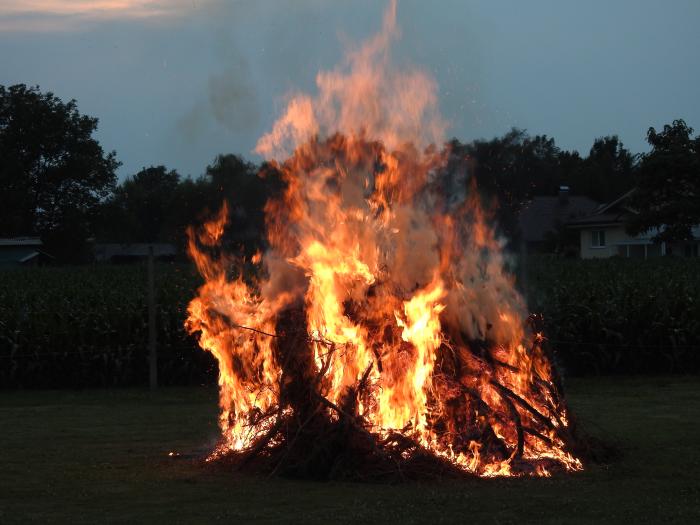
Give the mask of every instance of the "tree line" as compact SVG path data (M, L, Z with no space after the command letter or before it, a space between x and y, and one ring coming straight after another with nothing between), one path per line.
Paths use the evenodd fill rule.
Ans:
M229 241L250 252L263 245L264 207L267 198L281 189L280 179L268 165L256 165L235 154L219 155L198 178L186 177L164 166L149 166L118 183L116 172L120 165L115 151L106 152L94 137L99 120L79 113L76 100L64 102L51 93L21 84L0 89L0 237L41 235L47 250L61 261L76 262L87 258L87 240L93 238L101 242L168 242L183 246L185 228L208 210L215 210L227 198L234 228ZM649 128L647 135L650 151L641 155L630 152L615 134L595 139L587 155L559 148L552 137L528 134L525 130L515 129L493 139L462 142L454 138L445 145L448 160L442 174L465 173L475 181L483 196L495 203L495 217L501 233L514 240L518 237L517 215L524 204L537 195L555 195L562 184L570 187L573 194L584 195L600 202L608 202L634 187L633 205L639 212L629 227L633 234L663 225L662 240L689 239L693 225L700 224L700 137L682 120L675 120L660 130Z

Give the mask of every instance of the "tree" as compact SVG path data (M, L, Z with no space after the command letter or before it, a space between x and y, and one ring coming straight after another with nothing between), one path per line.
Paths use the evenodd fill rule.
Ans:
M587 158L583 160L578 170L571 172L571 185L577 193L580 193L600 202L610 202L632 188L634 184L634 174L636 166L635 156L630 153L616 135L596 138Z
M653 127L648 130L647 141L653 149L642 157L637 179L636 190L632 197L631 204L638 211L628 223L628 231L634 235L656 229L660 230L654 240L661 241L679 241L692 239L692 227L700 223L700 137L692 137L693 130L682 120L674 120L672 125L665 125L662 131L657 132Z
M212 165L207 166L206 178L211 185L213 191L209 206L210 210L218 209L224 199L228 202L230 213L230 226L227 231L227 241L242 248L249 253L261 247L264 242L265 221L264 210L267 200L281 190L280 173L266 165L259 168L236 155L228 154L218 156Z
M113 195L103 206L98 231L100 239L121 242L172 242L184 248L186 228L201 219L210 218L210 214L220 208L224 199L228 202L230 213L230 225L226 234L226 242L244 248L249 254L262 246L263 241L264 223L264 206L269 196L279 189L279 176L273 170L265 169L266 176L258 176L259 168L235 155L218 155L212 164L207 166L205 174L197 179L181 178L176 171L169 171L165 166L149 167L128 178L116 188Z
M173 227L180 181L179 174L175 170L168 171L166 167L162 166L144 168L133 176L128 178L115 189L113 196L103 208L103 220L101 226L101 236L123 242L139 242L174 241L177 234Z
M64 103L50 92L44 94L37 88L21 84L8 87L0 86L0 188L0 236L41 235L51 252L65 260L75 259L89 234L96 210L113 188L116 178L115 171L119 165L114 152L105 154L99 143L92 136L97 128L98 119L79 114L75 100Z
M556 195L560 185L568 182L571 173L582 163L578 153L562 151L556 145L554 139L542 134L531 138L524 130L514 128L506 134L488 141L478 140L463 145L455 139L448 144L450 152L447 168L448 172L466 170L469 176L475 178L479 189L488 197L497 200L496 217L500 230L512 239L518 234L517 217L522 205L536 195Z

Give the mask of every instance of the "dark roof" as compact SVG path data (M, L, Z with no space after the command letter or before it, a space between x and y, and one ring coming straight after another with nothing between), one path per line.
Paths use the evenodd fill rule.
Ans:
M20 265L28 263L36 259L40 261L48 261L54 259L54 257L40 250L36 250L31 247L11 247L7 249L3 246L0 250L0 265Z
M573 228L582 228L594 226L603 226L624 224L631 214L637 213L634 209L627 204L628 198L637 190L634 188L609 203L601 205L592 213L583 217L570 221L567 226ZM636 238L649 239L656 235L660 229L654 228L643 234L637 236ZM700 224L692 227L691 232L694 239L700 240Z
M593 225L599 225L620 224L624 222L629 215L634 212L625 204L629 197L634 193L635 189L632 189L609 203L603 204L591 213L582 217L569 221L568 226L573 227L583 227Z
M42 246L42 241L37 237L13 237L11 238L0 238L0 246L4 247L7 246L11 247Z
M115 243L96 243L94 249L95 257L97 261L109 260L115 257L138 258L147 257L149 252L149 247L153 247L154 257L163 257L174 256L177 252L175 245L167 243L129 243L125 244Z
M519 215L519 221L524 240L528 242L540 242L545 240L547 233L554 232L557 228L566 224L577 218L589 215L600 206L596 201L584 196L568 196L564 198L557 196L538 196L524 206Z
M41 250L43 243L38 237L14 237L12 238L0 238L0 265L20 265L28 263L36 259L47 261L54 258Z
M622 211L616 211L604 213L596 213L574 220L567 222L568 227L582 227L596 225L615 225L624 223L626 218L629 214L628 212L620 210Z

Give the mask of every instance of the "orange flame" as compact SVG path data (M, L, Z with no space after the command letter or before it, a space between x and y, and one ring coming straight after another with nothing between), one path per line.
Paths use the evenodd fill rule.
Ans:
M359 414L375 433L404 432L423 446L466 470L484 476L513 475L513 459L554 461L573 471L582 465L568 450L562 434L568 424L565 409L556 399L551 365L539 346L541 336L527 332L525 304L506 269L500 241L486 222L487 216L473 184L461 207L449 207L435 185L446 159L432 144L441 142L446 124L438 114L435 81L419 70L399 71L390 64L389 43L397 36L396 5L392 0L379 35L348 54L343 67L317 75L318 96L295 95L270 133L261 138L256 148L281 172L286 188L281 198L269 201L266 207L269 248L252 259L264 269L258 278L228 275L232 260L211 252L221 242L229 211L225 204L218 216L198 231L189 230L189 252L206 281L189 307L188 329L199 334L200 345L218 359L223 450L244 450L291 408L280 399L283 365L272 344L286 309L303 303L306 326L301 327L310 348L314 373L320 377L319 392L333 404L362 380L369 384L369 395L359 401ZM465 428L488 429L509 450L505 453L465 435ZM538 463L532 475L550 475L546 466Z

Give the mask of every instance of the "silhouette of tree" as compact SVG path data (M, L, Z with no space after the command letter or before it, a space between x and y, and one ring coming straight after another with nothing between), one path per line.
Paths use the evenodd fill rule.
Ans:
M7 87L0 86L0 211L0 235L7 236L37 234L43 237L49 251L65 261L79 258L99 205L110 193L116 180L115 171L119 165L114 152L105 154L101 146L92 136L97 127L98 119L79 114L75 99L65 103L51 93L43 93L37 88L20 84Z
M116 188L112 197L104 208L100 234L115 241L128 242L170 242L175 240L176 233L173 228L174 216L177 212L177 201L180 177L175 170L168 171L166 167L162 166L145 168L126 180Z
M268 199L281 189L279 173L270 166L264 165L260 168L236 155L228 154L218 156L213 163L207 167L205 176L211 185L213 192L210 202L210 209L217 209L225 198L228 203L230 212L230 226L227 232L227 241L239 246L250 252L261 247L264 242L265 221L264 208Z
M682 120L674 120L672 125L665 125L662 131L657 132L653 127L648 130L647 139L653 150L642 156L635 192L632 197L632 204L638 212L628 224L629 233L636 234L659 228L659 232L654 239L661 241L676 241L692 239L692 227L700 223L700 136L692 138L693 130Z
M523 130L513 128L503 136L488 140L476 140L464 145L455 139L448 143L450 154L447 167L447 171L464 170L470 178L475 178L479 190L488 197L494 199L497 207L495 216L500 230L513 240L517 234L517 215L523 204L536 195L555 195L560 185L568 182L571 172L579 168L581 161L578 153L561 151L556 145L554 139L545 135L531 137Z
M571 172L571 185L576 191L600 202L610 202L633 187L634 183L634 174L636 167L635 157L625 147L616 135L597 138L590 150L588 157L584 159L577 170Z
M112 197L103 205L98 232L100 239L119 242L172 242L184 248L186 227L219 209L225 199L228 203L231 214L225 240L249 253L261 247L264 240L264 207L267 200L279 186L279 177L274 170L266 169L267 176L258 176L259 168L235 155L218 155L213 163L206 168L205 174L195 179L187 178L183 179L174 171L170 171L164 166L149 167L128 178L116 188Z

